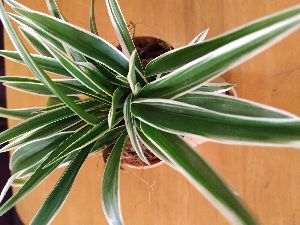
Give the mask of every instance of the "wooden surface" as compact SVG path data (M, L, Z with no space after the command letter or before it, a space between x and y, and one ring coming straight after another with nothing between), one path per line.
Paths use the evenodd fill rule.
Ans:
M238 193L260 220L262 224L271 225L300 225L300 152L294 149L230 146L212 143L207 143L198 147L199 151L219 172ZM136 24L136 35L150 35L164 39L176 47L186 44L203 29L210 27L209 38L214 36L251 20L274 12L299 3L299 0L212 0L208 1L200 0L149 0L145 1L137 0L121 0L120 2L127 20ZM132 225L220 225L227 224L221 215L181 176L166 166L145 171L128 169L121 172L121 191L123 215L127 224ZM229 82L238 84L237 89L240 97L254 100L284 109L300 115L300 32L297 32L259 56L243 65L227 73L225 77ZM98 225L106 224L101 206L100 187L103 171L103 164L100 155L88 159L81 171L75 185L64 206L52 224L59 225ZM24 222L28 224L63 170L56 172L23 201L18 204L17 208ZM65 17L77 25L88 28L89 0L57 0ZM103 0L98 0L96 4L96 13L99 32L106 39L115 44L116 39L110 24ZM8 90L8 106L12 108L17 107L25 107L44 104L46 99ZM7 75L31 75L25 67L7 62ZM22 2L32 8L46 11L44 1L23 0ZM11 49L11 44L6 39L6 48ZM10 125L15 124L11 121Z

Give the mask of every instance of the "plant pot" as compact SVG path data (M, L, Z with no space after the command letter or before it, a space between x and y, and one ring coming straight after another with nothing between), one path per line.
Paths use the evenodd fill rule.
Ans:
M146 36L144 37L135 37L133 40L139 55L142 63L145 68L148 62L162 54L174 49L171 45L164 41L154 37ZM141 161L135 152L129 139L123 150L121 164L122 168L127 167L127 168L142 169L148 169L156 167L164 163L158 158L140 141L140 144L146 157L150 163L150 166ZM188 136L183 136L184 140L188 143L193 147L195 147L208 141L207 139L200 137L186 135ZM108 148L103 151L103 158L105 163L112 149ZM219 77L214 80L210 83L225 83L224 78ZM231 96L237 96L236 90L232 89L224 93ZM122 51L120 44L116 47L121 51Z

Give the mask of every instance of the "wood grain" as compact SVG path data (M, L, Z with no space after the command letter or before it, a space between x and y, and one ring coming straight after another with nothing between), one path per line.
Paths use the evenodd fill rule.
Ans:
M219 172L238 193L263 224L270 225L300 225L300 153L293 149L235 146L207 143L198 147L199 151ZM149 0L145 1L135 0L121 0L120 3L128 22L132 21L136 26L136 35L151 35L167 41L175 47L181 46L187 43L196 35L206 27L210 27L209 38L249 21L299 3L299 0L243 0L212 0L208 1L200 0ZM121 172L121 185L122 207L126 223L132 225L192 225L196 224L207 225L220 225L227 224L221 215L181 176L166 166L148 170L137 170L127 169ZM239 96L281 108L300 115L300 33L297 32L269 50L226 74L226 78L229 82L236 83ZM101 207L100 190L104 164L100 156L94 156L87 160L66 203L52 224L57 225L91 225L106 224ZM24 222L28 224L63 170L59 170L53 174L30 195L16 206ZM89 0L57 0L66 18L77 25L88 29ZM101 36L113 43L117 44L115 36L111 27L103 0L96 3L98 28ZM8 105L11 108L45 104L46 99L8 90ZM8 75L32 75L26 68L7 61L6 68ZM21 2L35 9L46 11L44 1L23 0ZM6 49L12 49L10 42L6 39ZM10 121L11 127L16 122Z

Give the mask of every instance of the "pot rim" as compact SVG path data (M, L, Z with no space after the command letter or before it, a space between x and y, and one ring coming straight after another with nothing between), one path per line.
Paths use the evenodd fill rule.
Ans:
M165 162L161 160L161 161L158 162L151 165L136 166L126 163L122 163L121 165L128 168L135 169L143 170L144 169L151 169L159 166L165 163Z

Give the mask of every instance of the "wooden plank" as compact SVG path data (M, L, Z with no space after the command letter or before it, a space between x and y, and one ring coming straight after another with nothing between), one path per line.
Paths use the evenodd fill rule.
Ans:
M200 153L219 171L258 217L263 224L274 225L300 225L300 154L296 150L223 145L212 143L207 143L198 147ZM146 1L134 0L120 0L127 22L132 21L136 26L136 35L150 35L161 38L169 42L175 47L181 46L188 42L203 29L210 27L209 38L214 36L251 20L274 12L299 3L299 0L283 0L269 1L253 0L249 1L231 0L213 0L209 1L187 0L150 0ZM151 170L140 171L129 169L122 171L121 190L123 214L128 225L139 225L214 224L219 225L228 224L217 212L184 178L166 166L162 166ZM300 91L299 87L300 79L300 49L299 45L300 33L298 32L247 63L227 73L225 78L230 82L238 84L237 91L241 97L276 106L300 115ZM100 156L94 156L87 161L81 172L67 202L52 224L61 225L106 224L101 208L100 195L100 185L104 166ZM55 183L62 170L56 172L27 198L19 204L17 208L24 222L28 224L36 211ZM61 0L57 2L61 7L64 14L69 20L78 25L87 28L90 1L86 0L69 1ZM113 43L117 44L103 1L96 2L98 28L101 36ZM33 105L40 105L44 104L45 99L39 98L13 91L8 91L8 106L12 108ZM7 62L7 74L16 75L31 75L24 67ZM32 8L45 11L44 1L34 1L24 0L20 1ZM6 48L11 48L11 44L6 39Z

